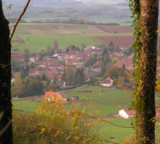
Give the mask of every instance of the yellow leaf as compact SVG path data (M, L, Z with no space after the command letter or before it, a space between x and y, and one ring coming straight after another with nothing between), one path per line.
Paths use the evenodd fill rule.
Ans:
M71 136L73 134L69 135L66 139L67 141Z
M109 120L106 120L105 123L109 122Z
M75 127L75 129L78 129L80 127Z
M88 123L87 126L88 127L92 125L94 123Z
M60 132L60 130L56 130L56 134L53 136L56 137Z
M47 128L42 128L42 132L43 131Z
M77 136L75 136L74 139L79 139L79 137Z
M96 110L94 114L97 114L99 111L100 110Z

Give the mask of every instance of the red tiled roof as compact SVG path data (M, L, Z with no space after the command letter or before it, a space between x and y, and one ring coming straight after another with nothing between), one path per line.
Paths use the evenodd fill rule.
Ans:
M33 63L39 65L43 63L45 61L36 61Z
M59 95L59 92L52 92L48 91L50 92L46 92L45 95L46 96L51 98Z
M113 80L109 77L106 79L111 81Z
M120 60L113 65L114 66L118 66L124 62L123 60Z
M62 76L60 75L56 75L56 78L59 80L63 79L62 78ZM53 80L55 76L53 74L51 78Z
M110 84L112 82L110 80L106 79L101 82L103 84Z
M61 64L57 63L52 63L47 66L49 67L53 67L58 68L56 67L61 67Z
M79 52L75 50L71 50L67 53L70 55L77 55L78 53Z
M76 59L67 59L67 64L68 62L71 66L72 64L75 60Z
M103 65L102 61L98 61L92 66L99 66Z
M67 98L68 96L63 92L59 92L60 94L63 98Z
M52 70L47 72L50 74L56 74L58 72L56 70Z
M88 57L86 53L85 52L81 52L77 54L76 57L88 58L86 57Z
M129 61L132 62L134 55L134 53L131 54L131 55L127 57L124 61L127 62Z
M135 115L137 113L135 112L137 111L133 110L124 109L124 110L127 114L128 115Z
M36 71L38 71L38 69L29 69L29 74L31 74L35 72Z

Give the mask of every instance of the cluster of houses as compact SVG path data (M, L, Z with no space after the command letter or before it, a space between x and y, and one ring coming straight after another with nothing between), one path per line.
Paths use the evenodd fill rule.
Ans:
M97 46L93 46L91 47L87 47L83 50L85 51L72 50L71 47L67 53L67 48L59 49L56 52L55 50L55 54L51 56L52 57L47 56L47 60L43 61L41 61L39 60L40 54L41 52L34 54L28 54L30 64L32 63L37 67L33 69L29 69L29 75L37 76L35 75L37 75L41 77L43 74L46 75L47 78L52 81L55 77L56 75L57 80L61 81L62 77L62 75L65 69L67 64L71 66L73 69L80 68L85 68L85 63L90 55L99 54L97 55L102 55L104 49ZM133 65L132 64L133 54L126 58L124 58L124 56L123 52L116 52L112 53L108 53L112 56L115 56L119 58L124 60L120 60L113 65L114 66L118 67L122 67L123 64L125 64L126 69L131 69ZM27 65L24 60L24 56L22 52L16 51L15 51L11 53L12 60L13 59L20 60L23 62L22 65L25 69ZM103 64L103 62L102 61L98 61L92 66L91 70L94 72L99 72L101 71L101 67ZM109 77L108 79L102 81L100 85L100 86L104 86L111 87L113 83L113 79L112 81ZM89 80L89 76L86 69L85 75L86 75L85 79L87 80L85 81ZM63 65L59 62L61 61L65 62L65 65Z

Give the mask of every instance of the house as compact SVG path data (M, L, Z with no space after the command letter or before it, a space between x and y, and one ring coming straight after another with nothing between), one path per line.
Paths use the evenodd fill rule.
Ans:
M17 56L13 55L12 58L12 59L19 60L23 62L24 60L24 56L22 54L21 56L17 55L19 56L15 55Z
M20 66L24 67L25 69L27 65L27 63L26 62L23 62Z
M29 75L35 75L35 72L39 70L37 69L29 69Z
M22 56L24 54L22 52L18 51L13 51L12 53L11 51L11 56Z
M75 95L73 95L72 98L76 100L79 100L79 96Z
M136 111L134 110L123 109L119 111L119 116L120 116L126 119L131 118L133 118L136 113ZM156 117L160 117L158 116L160 115L158 110L156 110Z
M115 52L114 55L120 59L123 59L124 57L124 56L123 52Z
M63 89L64 88L66 87L66 82L61 80L60 81L56 81L56 85Z
M48 62L46 61L44 61L37 66L40 68L46 68L48 64Z
M66 60L67 56L67 54L58 54L58 56L57 56L59 60Z
M38 54L28 54L29 56L29 61L33 63L37 60L39 59L40 55Z
M47 60L52 60L51 56L47 56Z
M69 50L68 54L71 55L76 56L78 53L78 51L76 50Z
M55 99L56 97L58 100L67 101L68 96L63 92L49 92L51 91L45 93L45 98L49 100L47 101L51 101Z
M67 59L66 62L66 66L68 64L72 66L73 67L80 68L84 67L84 63L78 61L80 60L76 59Z
M54 56L53 54L51 58L56 59L58 59L58 54L54 54Z
M92 54L95 55L93 54L97 54L101 55L103 53L104 49L92 49Z
M133 61L132 63L134 54L133 52L132 54L123 60L120 60L113 65L113 66L121 68L123 65L124 64L126 69L130 70L133 69Z
M124 118L126 119L134 117L134 116L136 113L136 111L134 110L123 109L119 111L119 115Z
M91 47L87 47L83 50L87 51L85 50L92 49Z
M98 61L93 65L92 69L100 69L103 64L102 61Z
M67 52L67 48L63 48L62 50L61 48L61 53L66 53Z
M62 78L62 76L60 75L56 75L56 79L60 81ZM55 75L52 75L51 77L51 81L52 83L55 77Z
M111 87L113 85L113 81L109 76L108 78L102 81L101 80L100 86L105 87Z
M85 75L85 82L89 82L90 80L90 76L89 75Z
M92 55L92 49L87 49L85 52L88 56L91 55Z
M42 50L38 50L39 53L43 53L45 51L41 49Z
M115 63L114 64L113 66L121 68L124 63L124 60L120 60Z
M48 71L47 70L39 71L38 70L34 72L34 75L38 75L38 76L42 77L42 75L46 75L44 76L48 77Z
M79 52L76 56L78 60L86 59L88 56L85 52Z
M62 69L62 65L59 63L50 63L52 64L48 64L47 68L51 70L60 69Z
M119 47L122 51L128 50L129 48L129 46L125 45L127 46L123 46Z
M96 45L94 45L90 48L94 49L98 49L100 48Z

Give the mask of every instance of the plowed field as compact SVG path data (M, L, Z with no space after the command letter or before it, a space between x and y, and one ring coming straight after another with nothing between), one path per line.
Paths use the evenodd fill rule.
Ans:
M98 40L103 43L107 46L108 46L111 41L114 43L114 46L120 46L120 47L128 45L126 46L132 46L132 45L134 42L134 37L132 36L95 36L97 37L92 37L95 38L97 40ZM160 44L160 35L158 38L158 44Z
M18 39L20 40L11 40L12 43L21 43L25 41Z
M130 28L126 26L97 26L95 27L105 32L110 33L116 33L114 32L119 33L133 33L134 32L133 29Z

